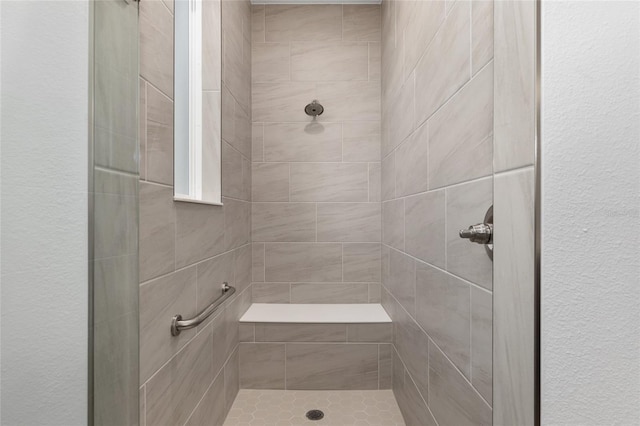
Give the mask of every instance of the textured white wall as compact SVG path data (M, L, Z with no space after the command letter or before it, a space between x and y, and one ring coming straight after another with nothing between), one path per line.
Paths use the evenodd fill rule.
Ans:
M1 425L63 425L70 426L86 424L87 396L88 301L87 268L88 84L89 44L89 9L87 1L2 1L1 32L2 43L1 72L1 199L1 314Z
M639 248L640 120L640 2L604 2L565 1L543 3L542 167L543 173L542 364L542 424L569 425L640 424L640 252Z

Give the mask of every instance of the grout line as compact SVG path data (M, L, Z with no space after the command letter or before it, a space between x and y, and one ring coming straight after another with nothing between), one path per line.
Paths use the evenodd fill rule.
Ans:
M247 243L243 245L226 251L204 259L195 262L191 264L187 265L166 273L157 276L140 283L140 287L144 286L149 285L153 282L161 278L165 278L175 273L183 271L203 263L211 260L215 258L230 254L234 251L244 247L251 243Z
M426 265L435 269L443 273L453 277L463 282L487 293L492 294L492 290L487 289L475 283L444 269L433 264L418 258L410 254L396 248L392 246L385 244L389 249L393 250L402 254L408 257L421 264Z
M469 79L455 92L445 99L441 105L426 118L419 124L421 124L432 119L438 113L452 102L454 101L458 94L467 88L482 72L486 68L493 65L494 60L492 59L479 70L478 70L474 76Z

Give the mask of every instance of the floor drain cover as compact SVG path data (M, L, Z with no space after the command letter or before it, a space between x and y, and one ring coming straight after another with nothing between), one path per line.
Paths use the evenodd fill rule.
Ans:
M315 410L311 410L306 413L306 416L308 419L313 421L322 419L324 417L324 413L320 410L314 409Z

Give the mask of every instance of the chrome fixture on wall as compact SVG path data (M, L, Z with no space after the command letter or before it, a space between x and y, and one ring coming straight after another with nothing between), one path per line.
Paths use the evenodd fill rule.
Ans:
M324 112L324 107L316 100L314 100L304 108L305 113L310 116L314 117L314 118L320 115Z
M215 300L204 310L195 317L187 320L183 320L180 314L173 316L171 324L171 334L174 336L178 336L182 330L190 329L196 327L209 317L222 303L235 293L235 287L229 286L227 282L223 282L221 289L221 296Z
M467 239L471 242L485 245L486 252L492 261L493 259L493 205L487 211L483 223L472 225L465 229L459 231L459 236L462 238Z

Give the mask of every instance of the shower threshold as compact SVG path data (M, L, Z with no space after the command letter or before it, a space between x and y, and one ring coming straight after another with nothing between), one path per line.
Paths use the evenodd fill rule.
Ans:
M241 389L237 396L223 426L310 426L315 425L348 426L404 426L405 424L392 391L387 390L258 390ZM321 410L325 416L318 420L311 420L307 418L307 413L311 410Z

